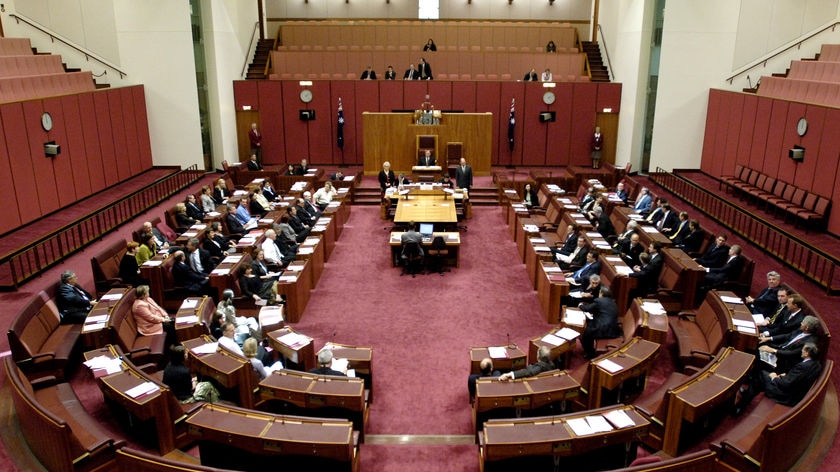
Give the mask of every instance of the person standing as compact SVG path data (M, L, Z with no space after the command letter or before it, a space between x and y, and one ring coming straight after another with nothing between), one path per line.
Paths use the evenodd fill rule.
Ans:
M419 63L418 70L420 80L432 80L433 78L432 70L429 63L426 62L425 58L421 58Z
M261 152L262 136L258 130L256 123L252 123L251 128L248 134L250 143L250 150L252 155L256 155L257 159L261 164Z
M580 340L584 350L584 358L589 359L596 357L595 340L600 339L617 337L621 335L621 329L618 323L618 308L612 297L611 289L602 285L599 297L588 304L582 303L578 306L581 310L592 315L587 317L586 326Z
M595 132L592 137L591 146L591 151L592 165L594 169L600 168L600 161L602 157L603 137L600 130L600 127L596 126L595 128Z
M465 158L461 158L460 163L456 171L456 183L457 187L462 189L469 190L473 183L473 175L471 166L467 165Z

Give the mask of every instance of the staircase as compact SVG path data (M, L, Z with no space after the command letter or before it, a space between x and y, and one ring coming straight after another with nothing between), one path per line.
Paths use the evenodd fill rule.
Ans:
M604 65L599 45L597 42L583 41L581 43L583 51L587 56L590 68L591 78L591 82L610 82L609 72L606 66Z
M469 194L470 203L474 206L494 206L499 204L499 190L495 187L477 187L475 186L470 189Z
M266 79L265 70L268 59L273 46L273 39L264 39L259 41L256 47L253 59L249 66L246 79Z
M364 205L379 205L382 201L382 196L381 189L378 185L374 187L357 186L354 190L353 197L353 204Z

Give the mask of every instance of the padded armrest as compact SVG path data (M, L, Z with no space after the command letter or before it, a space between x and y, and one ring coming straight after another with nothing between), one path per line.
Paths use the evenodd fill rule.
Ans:
M714 355L710 353L704 351L696 350L690 350L691 354L697 354L707 356L710 360L713 359L714 359Z
M59 382L58 378L53 375L49 375L33 379L29 379L30 383L35 390L46 387L51 386Z
M51 351L47 352L41 352L31 356L30 358L26 359L21 362L29 362L29 361L33 362L40 359L47 358L55 358L55 353Z
M142 353L142 352L151 353L150 349L147 347L145 347L141 348L133 349L126 354L130 357L135 354Z

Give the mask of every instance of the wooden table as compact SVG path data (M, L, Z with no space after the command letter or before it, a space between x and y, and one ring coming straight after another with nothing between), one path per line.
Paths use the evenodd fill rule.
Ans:
M524 368L526 364L526 353L513 344L509 346L503 346L506 351L506 357L502 358L494 358L490 356L488 347L474 347L470 349L470 355L471 365L470 374L480 374L480 363L483 358L491 358L494 365L494 369L504 372Z
M406 195L407 199L400 199L398 202L394 222L403 224L411 222L420 223L457 223L457 217L454 199L442 192L438 194L416 194L412 192Z
M555 262L540 261L537 265L537 293L543 313L548 324L560 324L561 304L562 298L570 293L570 285L563 274L563 272Z
M177 336L179 340L193 339L205 334L211 334L209 327L212 316L216 309L216 305L211 297L206 296L202 297L187 297L179 308L174 317Z
M114 311L115 307L123 302L123 296L134 288L117 287L111 289L101 297L88 313L81 331L82 345L89 348L100 348L114 342L114 333L110 326L111 315Z
M455 266L456 268L460 266L460 256L459 258L461 240L460 239L460 233L456 232L434 232L429 240L422 243L422 246L427 249L430 247L435 237L439 236L443 238L446 243L446 249L450 252L444 261L448 265ZM389 242L391 249L391 253L392 267L398 267L401 253L401 238L404 232L391 232Z
M335 358L344 359L348 359L348 369L354 369L356 377L364 379L365 383L365 387L370 393L368 399L368 403L373 403L373 386L372 363L373 351L372 347L366 346L357 346L332 342L327 342L322 349L331 349Z
M620 387L626 380L645 376L650 371L662 345L645 340L640 337L634 337L617 349L592 361L594 368L591 380L591 386L589 392L589 408L595 408L600 407L604 389L609 390L614 390ZM608 363L612 363L618 365L618 370L612 371L607 367Z
M312 281L312 277L309 273L312 269L309 261L296 261L291 262L284 271L278 280L278 293L286 296L285 316L286 322L296 323L300 321L303 312L309 300Z
M312 338L297 332L288 325L267 334L267 338L272 348L276 350L284 357L285 361L284 365L289 368L289 364L293 364L301 370L308 371L316 366L315 359L314 342Z

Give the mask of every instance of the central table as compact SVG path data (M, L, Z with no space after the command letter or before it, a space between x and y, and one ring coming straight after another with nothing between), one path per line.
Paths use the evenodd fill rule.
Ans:
M455 201L450 195L440 192L425 194L413 191L405 197L401 197L397 204L394 220L395 223L407 223L412 222L421 223L457 223L457 219Z

